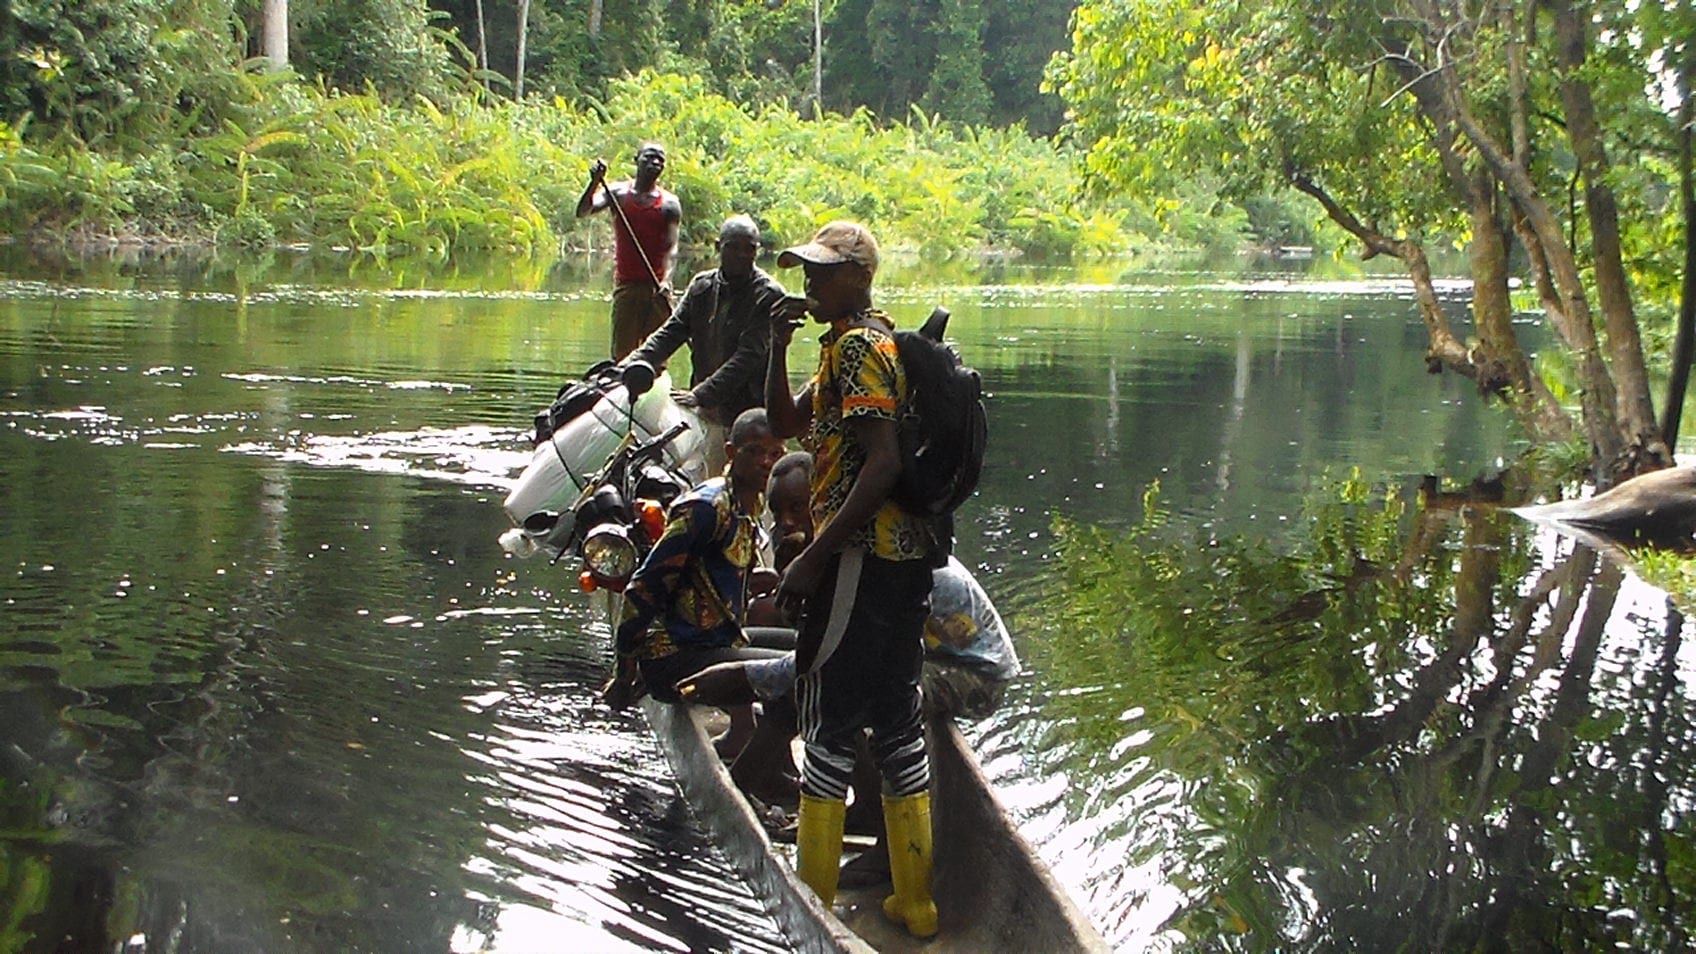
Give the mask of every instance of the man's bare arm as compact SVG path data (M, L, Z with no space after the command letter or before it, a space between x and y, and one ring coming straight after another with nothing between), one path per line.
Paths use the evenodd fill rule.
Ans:
M576 206L575 213L576 218L584 218L600 210L608 207L607 189L603 188L605 181L606 164L601 159L597 159L591 164L589 181Z

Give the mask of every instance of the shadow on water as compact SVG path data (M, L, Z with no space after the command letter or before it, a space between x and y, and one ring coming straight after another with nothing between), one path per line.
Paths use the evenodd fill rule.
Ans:
M1037 826L1053 811L1083 823L1052 833L1057 855L1093 859L1078 875L1105 902L1126 949L1355 950L1675 950L1687 947L1696 872L1682 815L1696 793L1696 733L1684 619L1665 599L1589 548L1551 536L1492 506L1419 507L1397 492L1381 500L1347 481L1307 513L1307 533L1293 554L1238 540L1175 541L1157 508L1126 537L1059 521L1060 550L1045 596L1018 611L1019 625L1040 630L1031 652L1075 691L1026 701L1028 719L1000 720L983 741L990 750L1019 749L1040 765L1024 773L1069 778L1030 806Z

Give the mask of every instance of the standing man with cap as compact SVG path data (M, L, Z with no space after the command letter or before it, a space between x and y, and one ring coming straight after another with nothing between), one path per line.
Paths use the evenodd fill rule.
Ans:
M686 342L691 353L690 389L673 392L678 405L697 409L707 428L706 440L708 473L718 473L727 462L723 452L726 426L746 409L763 405L765 376L770 344L771 307L786 294L782 286L754 263L761 247L759 226L747 215L736 215L723 222L715 247L719 255L719 266L694 275L671 317L632 353L631 360L643 360L659 368Z
M682 211L679 198L657 184L667 159L663 146L652 142L643 144L636 154L634 179L609 184L604 179L608 166L598 158L591 165L589 182L576 207L575 216L581 219L603 209L612 208L615 238L612 349L613 360L623 359L666 320L672 309L670 276L679 236Z
M860 731L869 727L884 789L883 809L891 850L892 893L882 908L916 937L934 936L939 920L930 889L932 849L929 773L919 685L924 651L922 640L932 582L929 536L922 520L890 499L901 467L895 421L909 390L888 316L872 307L871 286L878 263L878 245L869 231L857 223L837 220L822 227L810 242L783 251L777 265L804 269L806 301L786 298L773 309L772 342L766 385L767 412L775 437L799 436L816 461L810 496L815 538L785 569L778 591L779 606L797 621L797 700L805 753L797 844L799 876L828 904L838 885L845 807ZM798 396L791 393L785 354L801 313L826 326L817 371Z

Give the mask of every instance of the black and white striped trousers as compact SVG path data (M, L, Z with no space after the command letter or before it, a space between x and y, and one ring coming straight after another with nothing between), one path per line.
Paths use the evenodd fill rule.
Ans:
M844 799L850 784L859 733L869 727L873 752L890 795L909 796L929 789L929 768L923 728L920 681L923 659L923 626L928 615L932 573L926 560L889 561L854 547L833 558L805 609L800 644L815 640L819 648L810 670L799 677L797 689L800 729L806 746L801 791L817 798Z

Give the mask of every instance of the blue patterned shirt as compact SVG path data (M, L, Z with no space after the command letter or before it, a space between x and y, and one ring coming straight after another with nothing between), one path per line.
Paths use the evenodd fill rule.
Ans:
M752 516L740 511L726 477L709 479L672 502L665 530L625 588L625 613L617 631L616 643L619 654L651 659L663 657L687 647L717 648L742 645L746 641L742 632L748 572L756 565L761 530Z

